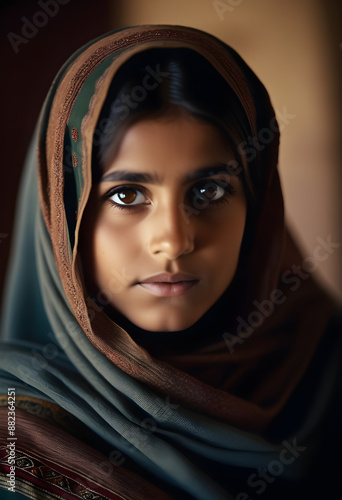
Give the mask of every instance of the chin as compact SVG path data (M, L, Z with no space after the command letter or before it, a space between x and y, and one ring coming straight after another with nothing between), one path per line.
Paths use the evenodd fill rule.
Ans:
M199 318L195 318L181 317L177 318L169 314L169 317L165 318L166 317L161 318L148 316L148 318L137 321L136 317L129 320L138 327L147 331L156 332L172 332L181 331L191 327L199 320L201 316Z

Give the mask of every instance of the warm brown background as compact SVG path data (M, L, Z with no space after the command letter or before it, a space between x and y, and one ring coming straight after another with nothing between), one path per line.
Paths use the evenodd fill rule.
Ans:
M26 150L42 104L51 82L63 62L81 45L107 31L126 25L157 23L188 25L205 30L219 37L236 49L260 77L269 91L275 108L296 115L283 129L280 158L280 171L284 189L288 218L301 244L305 256L312 256L318 236L324 239L330 234L333 241L342 243L341 218L341 169L342 149L341 142L342 34L341 30L342 6L340 0L272 0L221 0L215 4L227 5L227 9L220 17L212 0L63 0L64 5L59 5L59 12L25 44L20 44L16 55L7 37L9 31L21 36L24 16L30 20L42 9L37 1L27 1L2 2L0 43L2 60L1 69L1 166L0 283L2 287L5 269L10 251L17 186ZM317 272L338 297L342 298L342 245L325 262L321 263Z

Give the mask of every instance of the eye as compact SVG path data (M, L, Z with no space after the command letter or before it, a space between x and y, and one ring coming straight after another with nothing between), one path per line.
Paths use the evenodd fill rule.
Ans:
M218 200L226 195L226 190L215 182L211 181L206 181L205 183L201 183L201 184L197 186L197 191L198 195L206 201L214 201ZM196 189L195 187L195 191L196 193Z
M199 183L194 186L191 191L191 196L193 204L206 206L212 204L218 203L226 199L229 194L232 188L229 184L224 187L220 186L218 182L211 180L207 180Z
M222 205L229 204L231 196L235 194L236 190L231 184L217 180L209 179L200 182L193 186L189 194L190 202L195 208L199 210L212 207L218 207Z
M143 204L146 200L145 195L138 190L134 188L124 187L120 187L115 190L115 192L112 191L109 197L111 201L118 205L125 206L125 205L129 206Z

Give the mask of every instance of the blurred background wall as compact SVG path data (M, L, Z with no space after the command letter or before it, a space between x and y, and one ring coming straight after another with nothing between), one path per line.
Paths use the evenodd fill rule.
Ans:
M0 93L2 116L1 204L0 247L1 262L0 281L2 285L11 246L16 191L25 153L43 101L53 78L61 65L78 47L100 34L121 26L156 23L186 25L205 30L220 38L237 50L262 80L269 92L282 129L279 167L285 196L287 218L305 256L312 256L319 237L325 240L331 235L331 240L341 244L325 262L321 262L315 274L331 289L334 294L342 299L342 251L341 202L342 173L341 169L342 149L341 141L342 35L341 25L342 3L338 0L277 0L115 0L52 0L59 8L54 16L49 14L46 24L38 28L36 33L24 43L12 38L9 33L21 35L25 18L30 21L39 20L36 13L51 0L30 1L3 2L1 9L1 40L2 68Z

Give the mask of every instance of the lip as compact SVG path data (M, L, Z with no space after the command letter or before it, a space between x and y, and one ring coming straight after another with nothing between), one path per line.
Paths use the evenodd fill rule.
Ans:
M199 281L198 279L192 276L183 273L171 274L162 273L148 278L143 281L136 283L154 295L161 297L170 297L179 296L185 294L189 290L195 286Z
M139 284L146 283L173 283L191 281L198 281L198 278L183 273L169 274L165 273L161 273L161 274L156 275L148 278L139 282Z

